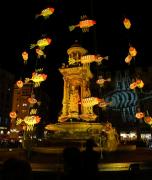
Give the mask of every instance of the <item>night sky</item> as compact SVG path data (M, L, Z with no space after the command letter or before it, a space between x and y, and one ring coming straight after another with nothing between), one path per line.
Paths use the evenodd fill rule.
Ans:
M121 1L123 2L116 1L84 0L18 0L10 1L4 1L1 5L0 17L1 21L1 50L0 67L14 74L16 79L22 78L28 75L30 76L35 68L36 56L34 50L30 50L29 46L33 43L45 36L49 36L52 40L52 44L45 49L47 57L46 59L41 59L39 63L42 63L49 78L42 85L53 100L51 101L61 101L60 97L56 94L62 94L62 89L58 87L63 84L62 77L58 70L62 63L67 62L68 58L66 51L76 40L92 54L96 53L105 56L109 55L109 61L104 65L110 70L124 69L128 67L124 60L128 52L129 43L135 47L138 53L136 57L129 66L146 66L152 65L151 52L152 28L151 24L152 20L152 12L150 8L150 1L138 2L140 1ZM69 32L68 26L79 23L82 15L87 15L88 18L96 20L97 24L93 27L91 27L89 33L82 33L81 29L77 28L73 31ZM42 17L35 19L35 15L41 12L41 10L46 8L49 6L55 7L55 12L46 20ZM28 65L24 66L21 54L25 49L29 52L29 56ZM127 30L123 24L123 20L125 17L129 18L132 24L131 29Z

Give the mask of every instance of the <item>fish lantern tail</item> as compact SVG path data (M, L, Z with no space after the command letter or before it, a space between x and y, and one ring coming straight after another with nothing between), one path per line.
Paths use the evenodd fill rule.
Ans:
M73 25L71 26L69 26L69 31L73 31L75 28L75 26Z
M107 60L109 59L109 56L105 56L104 59Z
M37 14L35 15L35 19L36 19L41 15Z
M31 44L30 47L30 49L32 49L37 45L35 44Z

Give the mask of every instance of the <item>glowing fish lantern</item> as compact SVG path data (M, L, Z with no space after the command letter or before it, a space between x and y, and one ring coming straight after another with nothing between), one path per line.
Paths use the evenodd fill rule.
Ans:
M51 15L54 13L55 9L53 7L49 7L47 8L42 10L41 13L36 15L35 18L39 18L37 17L42 16L46 19Z
M99 78L96 82L100 87L104 87L103 86L105 82L110 82L111 80L111 78L103 79L102 76L99 76Z
M130 48L129 46L129 54L133 57L135 57L137 54L137 52L135 48L131 46Z
M45 59L46 57L46 53L45 55L44 51L39 48L36 48L37 57L40 58L42 55Z
M139 88L143 88L144 86L144 82L143 81L138 79L137 81L136 79L137 87Z
M37 46L42 50L47 46L51 44L50 43L53 41L49 38L43 38L39 40L38 40L36 44L32 44L30 45L30 49L32 49Z
M132 60L132 56L130 54L125 58L125 62L128 64L130 64L131 60Z
M18 125L22 123L22 122L26 122L25 123L27 126L26 130L28 131L32 131L34 126L34 125L39 123L41 119L39 116L26 116L24 119L18 118L16 122L16 125Z
M41 86L40 85L40 83L46 80L47 76L46 74L42 74L34 72L33 74L32 72L32 76L31 80L35 83L35 87Z
M138 83L134 82L130 84L130 89L134 90L137 86L137 84Z
M135 115L135 116L137 119L141 119L145 116L143 112L137 112Z
M17 88L22 88L24 84L23 81L19 80L16 82L16 85L19 87Z
M29 96L28 101L31 105L33 105L37 103L37 100L35 98L31 97L30 98Z
M126 17L123 21L123 23L126 29L130 29L131 25L131 23L129 19L127 18Z
M16 112L12 111L14 112L10 112L9 115L12 119L15 119L17 116Z
M23 52L22 53L22 57L24 61L24 64L27 64L28 57L28 53L25 51Z
M87 20L83 20L78 23L80 24L69 26L69 30L72 31L77 27L80 27L81 28L83 32L88 32L90 27L94 26L96 23L96 21L95 20L85 19Z
M100 99L96 97L88 97L90 98L86 98L82 99L82 105L86 107L90 107L95 105L99 103L100 101Z
M102 60L106 59L104 60L108 60L108 56L102 57L98 55L84 55L86 56L82 56L81 59L81 63L83 64L95 62L100 63L102 62Z
M150 116L145 116L144 119L145 123L146 123L150 125L152 125L152 117Z

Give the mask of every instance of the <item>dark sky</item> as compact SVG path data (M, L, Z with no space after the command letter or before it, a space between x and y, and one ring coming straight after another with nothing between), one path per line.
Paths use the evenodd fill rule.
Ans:
M129 42L137 49L138 53L135 59L129 66L146 66L152 65L151 52L152 28L152 12L150 2L149 0L141 1L130 0L126 1L121 1L83 0L9 0L3 2L0 7L1 32L0 36L1 50L0 67L5 69L15 74L16 79L22 78L33 71L35 67L36 57L34 51L29 49L30 44L34 43L43 36L48 36L53 40L50 46L46 47L47 58L39 61L45 66L45 71L48 75L47 81L43 83L49 93L51 94L55 93L62 80L62 78L58 70L62 63L67 62L67 49L73 44L75 40L78 40L84 48L88 49L91 54L97 53L105 56L109 55L109 60L106 65L110 70L115 69L121 69L129 67L124 61L124 59L128 52ZM74 24L78 24L82 15L87 15L88 18L96 20L97 24L93 27L92 27L88 33L82 33L81 29L78 28L69 33L68 26ZM55 8L55 12L46 20L42 17L35 19L35 15L50 5ZM129 18L131 20L132 26L130 30L125 29L122 22L125 17ZM29 51L29 60L27 65L25 66L22 59L21 54L25 50Z

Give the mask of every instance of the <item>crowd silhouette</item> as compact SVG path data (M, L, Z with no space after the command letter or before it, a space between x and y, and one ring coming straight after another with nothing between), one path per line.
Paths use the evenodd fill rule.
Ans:
M25 160L14 158L11 158L7 159L7 160L3 162L1 170L1 179L4 180L11 180L9 179L16 180L32 180L32 169L29 162Z
M95 151L94 148L96 145L93 139L88 139L86 142L86 146L84 151L83 149L82 153L78 147L65 147L63 153L64 171L64 173L61 179L79 179L84 178L89 180L90 179L97 179L98 177L98 164L100 160L100 152Z

